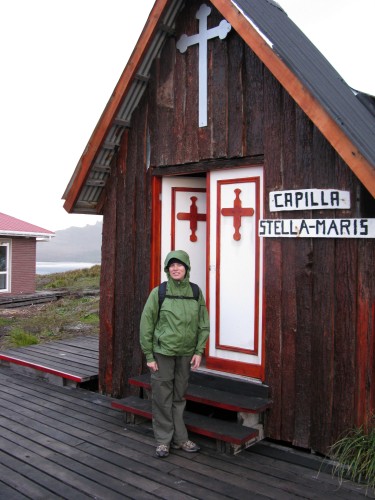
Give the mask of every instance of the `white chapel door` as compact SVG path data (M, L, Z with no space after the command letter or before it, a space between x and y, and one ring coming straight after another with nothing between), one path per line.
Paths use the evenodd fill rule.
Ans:
M262 241L258 235L258 222L263 212L263 167L251 167L210 172L209 177L209 270L209 303L211 332L208 345L207 368L262 379L264 372L264 342L262 330Z
M210 335L206 351L206 368L218 371L263 379L264 361L262 326L262 242L258 235L258 223L263 211L263 167L251 167L210 172L206 178L194 177L163 177L162 184L161 276L164 281L164 258L170 250L183 249L189 253L192 268L191 280L200 286L204 294L210 314Z
M165 281L164 260L168 252L172 250L184 250L189 254L191 265L191 272L190 277L191 281L198 284L206 298L206 181L205 177L184 177L162 177L162 200L161 255L161 281Z

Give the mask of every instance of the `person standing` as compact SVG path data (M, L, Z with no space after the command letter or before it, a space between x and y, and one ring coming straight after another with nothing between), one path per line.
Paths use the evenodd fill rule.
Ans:
M142 312L140 327L140 344L151 374L153 417L153 429L156 442L156 455L161 458L168 456L170 448L181 449L187 452L197 452L201 448L189 439L183 416L186 404L184 396L187 389L190 370L199 368L207 339L209 335L209 317L202 291L195 297L189 280L190 272L190 260L188 254L182 250L169 252L165 259L164 268L168 278L165 297L160 306L159 299L159 286L152 290Z

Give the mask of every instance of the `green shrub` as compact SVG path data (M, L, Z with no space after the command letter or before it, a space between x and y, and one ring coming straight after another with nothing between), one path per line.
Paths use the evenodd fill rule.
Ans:
M340 481L347 479L366 484L371 489L375 490L375 416L372 416L367 427L362 426L358 428L352 429L330 447L329 454L332 459L338 463L333 468L333 473L338 476Z
M99 322L99 315L96 313L88 313L81 318L81 321L86 324L88 324L97 325Z
M37 344L39 343L38 339L33 335L26 332L21 328L14 328L10 333L10 343L15 347L19 347Z
M12 323L12 319L6 318L4 318L0 317L0 327L5 326L7 326L11 324Z

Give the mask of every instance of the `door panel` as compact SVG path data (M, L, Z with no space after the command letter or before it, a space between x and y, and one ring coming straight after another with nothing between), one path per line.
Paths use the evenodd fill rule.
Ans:
M162 217L161 258L161 272L162 282L165 278L164 267L164 258L170 250L184 249L189 255L191 263L191 271L190 275L191 281L198 284L201 288L205 297L206 292L206 179L193 177L164 177L162 183Z
M262 182L263 171L261 167L211 172L209 182L209 264L210 268L209 281L209 301L211 332L208 348L207 367L214 369L261 378L263 372L262 299L262 243L258 235L258 222L262 212L263 187Z

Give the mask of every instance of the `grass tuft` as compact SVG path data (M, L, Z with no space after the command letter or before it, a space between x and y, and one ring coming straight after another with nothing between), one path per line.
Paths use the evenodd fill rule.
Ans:
M332 473L337 476L341 482L346 479L365 484L375 492L375 415L373 415L367 427L363 426L349 430L344 436L331 446L329 452L330 458L336 462Z
M8 318L4 318L0 317L0 327L11 325L12 321L12 320Z
M14 347L21 347L38 344L39 342L37 338L33 335L28 333L21 328L14 328L10 333L10 344Z
M81 321L86 324L94 324L94 325L98 324L99 320L99 316L98 313L94 313L90 312L91 313L85 314L82 318L81 316Z

